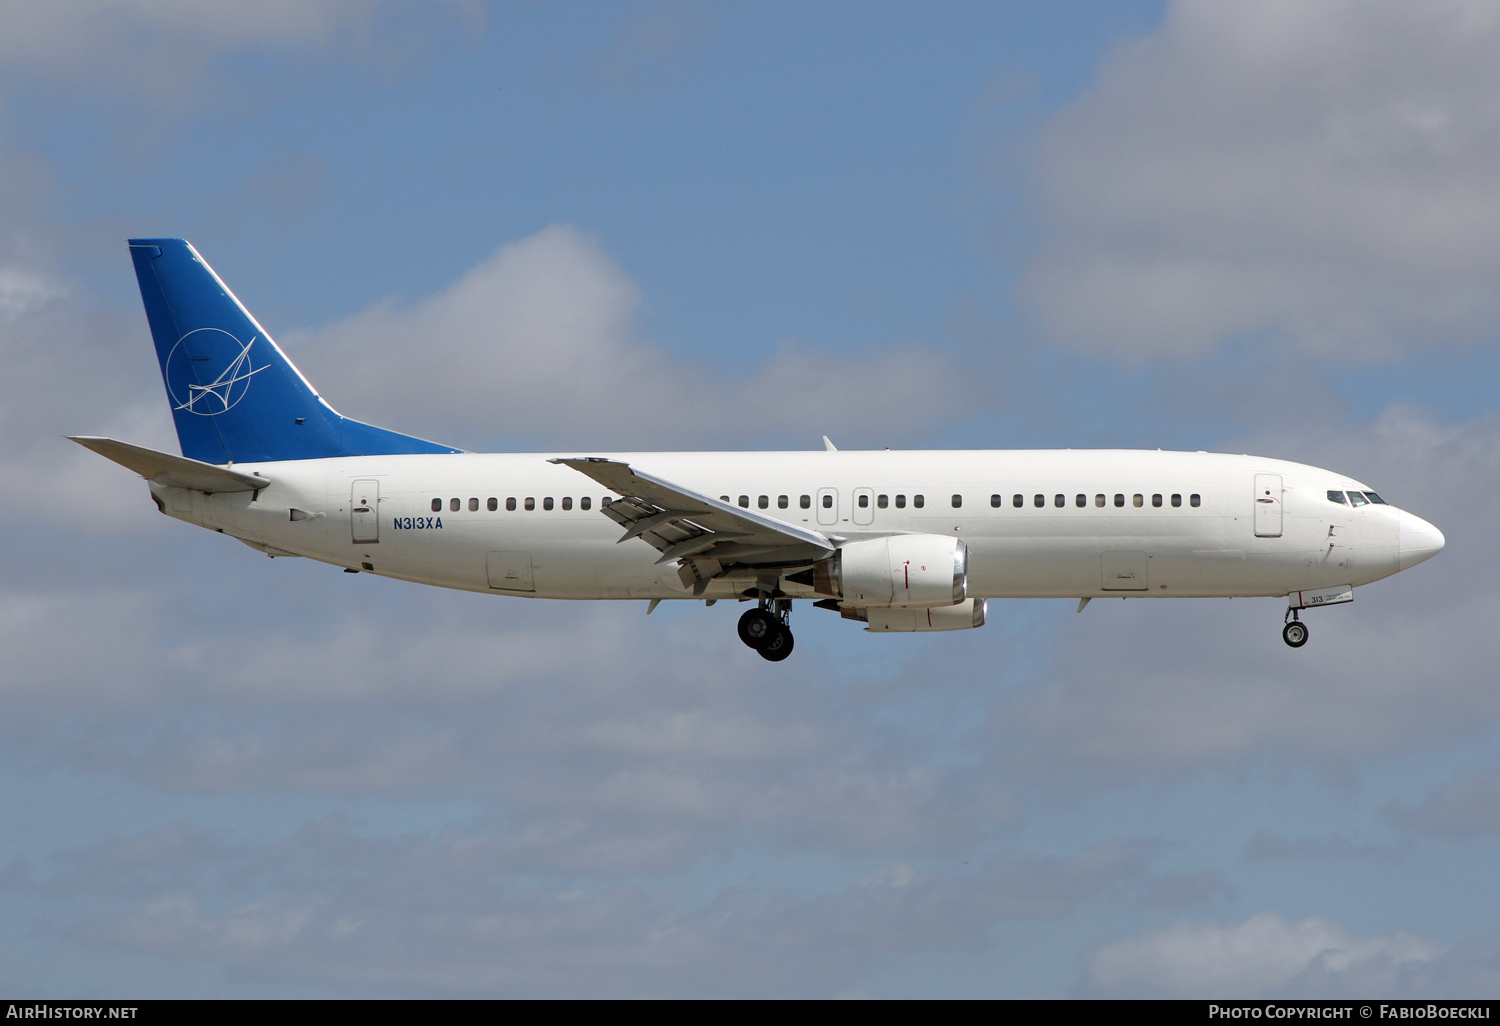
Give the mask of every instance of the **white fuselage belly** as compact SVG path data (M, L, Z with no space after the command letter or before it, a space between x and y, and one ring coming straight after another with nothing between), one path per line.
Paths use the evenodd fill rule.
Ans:
M1327 490L1364 487L1349 478L1310 466L1256 457L1200 453L1065 450L1037 451L666 453L610 455L708 495L769 500L764 514L840 538L915 532L960 537L969 547L969 597L1162 597L1286 595L1292 591L1369 583L1398 571L1401 511L1388 505L1349 506L1328 501ZM272 551L442 587L560 599L725 598L741 595L748 582L729 576L695 597L672 563L657 564L659 553L638 538L617 545L622 530L599 511L608 491L544 453L373 456L236 465L235 470L261 473L271 483L259 492L203 493L152 485L168 514L231 535ZM1279 536L1257 536L1256 475L1280 475ZM357 481L373 493L369 513L355 513Z

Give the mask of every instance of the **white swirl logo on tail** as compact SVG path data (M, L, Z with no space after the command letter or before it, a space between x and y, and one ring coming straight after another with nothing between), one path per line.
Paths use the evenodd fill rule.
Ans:
M243 343L231 333L219 328L205 327L186 333L176 342L166 361L166 381L174 411L183 410L197 415L212 416L226 412L237 404L248 391L251 377L270 365L254 366L249 352L258 335ZM207 379L205 384L193 383Z

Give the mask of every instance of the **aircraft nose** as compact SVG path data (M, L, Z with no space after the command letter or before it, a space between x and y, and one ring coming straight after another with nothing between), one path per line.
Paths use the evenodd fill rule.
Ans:
M1413 515L1404 513L1400 521L1398 539L1398 568L1404 570L1425 560L1441 551L1445 544L1444 535L1433 525Z

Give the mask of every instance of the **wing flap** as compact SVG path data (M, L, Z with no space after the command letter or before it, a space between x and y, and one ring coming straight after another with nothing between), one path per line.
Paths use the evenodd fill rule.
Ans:
M104 437L92 436L67 436L72 440L147 479L161 484L212 493L219 492L253 491L266 487L270 482L266 479L180 456L170 454Z
M748 509L740 508L641 471L624 462L597 457L557 458L549 462L571 467L620 495L601 511L625 529L620 543L639 537L663 554L659 562L712 559L740 564L810 562L831 556L836 548L827 536Z

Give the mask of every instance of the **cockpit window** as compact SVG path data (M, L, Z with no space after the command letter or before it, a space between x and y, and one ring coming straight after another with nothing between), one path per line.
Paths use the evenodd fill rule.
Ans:
M1374 504L1387 504L1377 493L1367 491L1364 494L1369 501Z
M1327 497L1329 501L1341 504L1347 504L1345 497L1344 492L1340 490L1328 490Z
M1355 491L1349 491L1348 495L1351 506L1358 507L1369 503L1362 492Z

